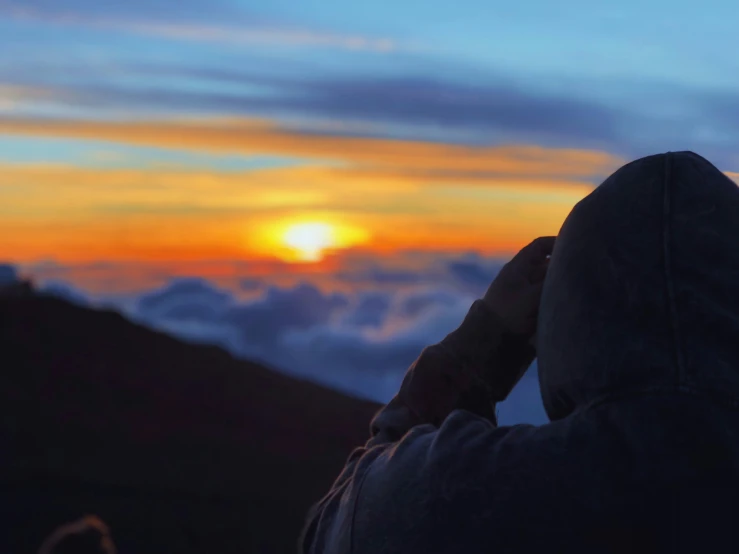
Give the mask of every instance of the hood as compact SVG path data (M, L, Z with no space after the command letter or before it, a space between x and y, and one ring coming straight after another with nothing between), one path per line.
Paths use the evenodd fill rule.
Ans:
M540 386L544 405L550 420L561 419L584 405L613 393L675 387L722 395L734 402L739 398L739 187L709 162L691 151L654 155L623 166L574 207L559 232L543 288L537 332L537 349Z

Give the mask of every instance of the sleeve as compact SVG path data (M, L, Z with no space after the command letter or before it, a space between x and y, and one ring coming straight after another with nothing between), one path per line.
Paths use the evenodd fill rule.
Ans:
M462 324L439 343L425 348L407 372L398 393L373 419L370 426L371 436L365 446L354 450L328 494L311 509L300 542L300 552L307 554L341 554L354 552L353 529L357 506L363 490L381 482L386 490L393 483L398 483L398 493L402 489L406 474L420 471L421 467L431 467L429 456L464 449L466 443L479 443L479 435L495 431L497 426L496 403L505 399L534 359L535 351L526 338L508 333L499 319L481 300L477 300L470 309ZM470 425L459 426L462 419Z

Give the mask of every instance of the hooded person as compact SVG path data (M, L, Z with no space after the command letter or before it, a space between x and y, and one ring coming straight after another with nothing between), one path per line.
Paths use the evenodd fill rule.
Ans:
M396 397L373 418L369 442L354 451L329 493L311 509L301 540L302 552L313 554L567 552L739 552L739 189L709 161L689 151L651 156L626 164L575 206L556 237L541 238L526 247L501 270L484 297L473 304L463 323L440 343L426 348L409 370ZM544 425L497 426L494 403L504 400L536 355L542 399L550 422Z

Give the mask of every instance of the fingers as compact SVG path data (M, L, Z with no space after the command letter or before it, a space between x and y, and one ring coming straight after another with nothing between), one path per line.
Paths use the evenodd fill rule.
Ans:
M521 268L531 284L541 283L544 279L548 268L550 257L556 237L545 236L537 238L521 251Z
M534 252L539 255L544 256L548 256L552 253L556 239L556 236L543 236L537 238L528 245L525 249L531 249L532 253Z

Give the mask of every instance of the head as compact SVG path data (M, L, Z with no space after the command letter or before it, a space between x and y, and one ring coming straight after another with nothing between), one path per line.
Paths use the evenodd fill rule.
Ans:
M560 419L592 402L612 394L656 388L685 387L739 398L739 191L737 185L706 160L691 151L650 156L623 166L574 207L559 232L542 293L537 334L538 362L542 397L550 419Z

